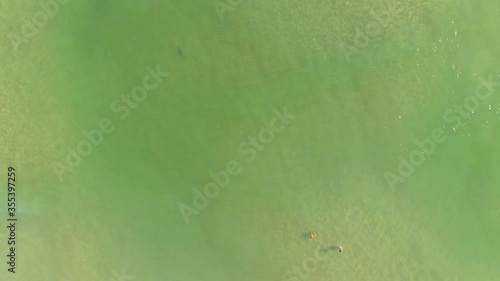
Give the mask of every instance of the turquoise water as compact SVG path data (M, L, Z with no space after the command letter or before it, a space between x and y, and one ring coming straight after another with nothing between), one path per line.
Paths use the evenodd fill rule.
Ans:
M417 3L369 2L233 1L234 7L221 14L210 0L191 3L152 1L68 1L14 52L11 39L4 39L2 75L1 140L4 169L13 164L18 172L18 221L17 274L10 274L4 261L0 273L3 280L201 280L499 280L500 178L496 172L500 166L499 148L498 49L500 38L496 33L500 6L493 1L465 2L421 1ZM2 38L22 33L24 21L44 9L37 4L1 4ZM454 106L474 99L477 87L484 91L491 75L492 94L461 114ZM408 177L398 173L398 166L420 150L425 158ZM230 181L224 188L209 174L222 172ZM149 89L136 100L127 98L138 85ZM7 232L1 230L0 253L6 255ZM433 140L434 149L421 149L414 141ZM6 222L6 200L0 200L0 220ZM432 133L441 128L446 139L438 143ZM193 202L209 183L208 198ZM402 179L391 185L386 178L387 171ZM319 232L319 238L310 241L309 232ZM345 247L343 254L335 250L338 245ZM454 129L457 117L463 124Z

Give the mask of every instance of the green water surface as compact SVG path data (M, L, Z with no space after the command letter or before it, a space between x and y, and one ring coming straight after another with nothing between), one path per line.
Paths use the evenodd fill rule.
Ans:
M11 34L23 35L23 19L31 20L43 8L34 1L0 3L2 45L1 54L1 153L4 171L11 165L17 168L18 185L17 274L7 272L7 228L0 230L0 280L119 280L125 271L130 280L250 280L475 280L500 281L500 156L499 50L500 6L494 1L281 1L220 1L232 8L219 14L212 1L131 1L73 0L61 5L28 41L14 48ZM420 148L415 144L431 138L436 128L444 131L446 140L427 152L411 175L392 185L386 180L387 171L397 176L399 164ZM214 181L210 174L226 170L228 163L238 163L239 171L200 211L192 204L197 191ZM453 108L474 95L486 78L498 84L489 97L480 101L456 129L448 118L462 116ZM108 120L113 128L72 168L68 155L87 139L84 132L100 130L102 120ZM149 68L169 73L141 101L129 103L123 100L150 72ZM294 117L267 142L251 149L249 136L258 136L284 109ZM6 190L0 189L0 221L6 222ZM321 234L313 241L307 237L312 230ZM186 205L197 214L182 215ZM345 248L341 255L335 248L340 244ZM61 173L59 164L69 168ZM319 262L317 252L326 257Z

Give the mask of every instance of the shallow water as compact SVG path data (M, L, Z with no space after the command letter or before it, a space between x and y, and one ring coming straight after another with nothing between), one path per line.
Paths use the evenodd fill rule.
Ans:
M485 80L499 81L499 5L491 1L461 2L427 0L412 4L388 1L366 2L243 1L220 17L210 1L160 3L156 1L68 1L16 52L8 38L4 40L2 74L2 148L3 166L14 165L18 172L18 196L20 204L18 235L18 272L12 277L4 262L0 272L1 280L119 280L124 275L141 280L499 280L500 219L499 130L500 106L496 91L479 103L454 131L455 104L463 104ZM398 176L398 165L410 156L439 127L447 138L428 151L410 175L391 186L385 177L388 171ZM179 206L193 207L194 187L201 191L222 170L238 170L198 214L183 217ZM29 19L42 8L36 4L0 4L5 25L0 28L3 38L22 32L23 17ZM69 165L66 156L86 139L85 134L102 128L102 119L110 120L112 127L80 162L58 176L53 163ZM138 103L120 100L157 67L169 74ZM285 108L293 117L267 140L265 129ZM260 134L267 141L252 149L248 137ZM7 232L0 232L0 253L5 257ZM1 200L0 220L5 221L6 200ZM312 230L321 234L313 241L306 237ZM340 245L346 250L341 254L331 248Z

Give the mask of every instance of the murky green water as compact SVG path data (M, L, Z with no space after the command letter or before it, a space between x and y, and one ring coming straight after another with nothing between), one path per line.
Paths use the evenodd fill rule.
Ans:
M500 214L500 167L499 38L500 7L495 1L420 1L411 4L388 1L325 2L321 1L229 1L218 12L211 1L180 2L150 1L59 1L42 25L43 7L35 3L0 4L2 38L1 151L3 170L12 164L17 170L17 274L7 273L8 233L3 226L0 236L1 280L287 280L499 280ZM0 194L0 221L7 226L6 188ZM25 21L36 21L40 27L28 31ZM307 237L312 230L320 234L314 241ZM336 249L339 244L345 248L341 255ZM445 132L436 138L435 130Z

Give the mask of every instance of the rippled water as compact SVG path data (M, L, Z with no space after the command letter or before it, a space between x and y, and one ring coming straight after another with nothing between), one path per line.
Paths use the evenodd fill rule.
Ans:
M66 1L33 34L23 35L23 25L44 9L38 4L0 3L1 33L4 39L2 71L0 155L6 167L13 164L18 171L19 228L17 280L120 280L202 280L500 280L497 267L500 223L499 131L500 107L497 91L474 104L476 88L500 87L498 52L500 41L497 31L500 6L492 2L420 1L416 2L380 1L331 2L317 1L233 1L228 11L213 2L97 1ZM168 73L139 101L127 100L126 96L157 68ZM209 174L228 170L229 182L224 188ZM0 253L5 257L7 232L0 232ZM405 160L412 166L408 176L397 171ZM216 196L192 202L206 188ZM0 273L2 280L13 277L2 262ZM1 200L0 220L6 220L6 200ZM95 144L83 148L86 136L93 133ZM16 49L11 40L17 35L26 39ZM442 130L445 141L436 142L435 130ZM87 150L78 162L70 153ZM387 172L401 178L392 183L387 180ZM310 241L308 232L319 232L319 238ZM294 116L283 122L283 110ZM466 103L469 108L461 111L454 106ZM339 244L345 248L341 255L335 249ZM103 138L94 135L99 128ZM110 133L101 128L112 126Z

